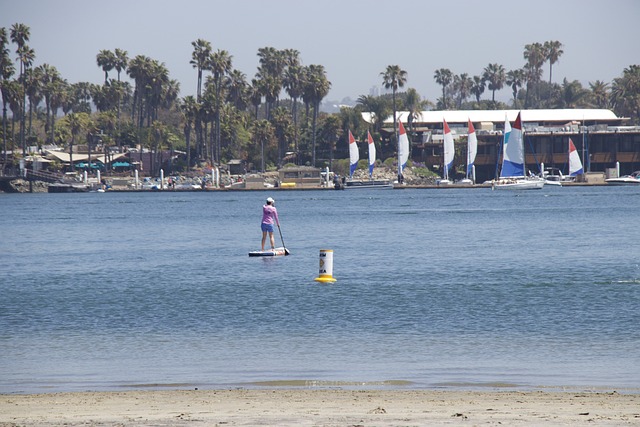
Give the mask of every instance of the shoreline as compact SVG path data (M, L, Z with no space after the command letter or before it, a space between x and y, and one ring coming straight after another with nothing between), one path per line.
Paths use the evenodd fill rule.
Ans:
M485 391L384 390L303 389L229 389L225 390L173 390L109 392L83 392L19 395L0 394L0 425L110 425L142 426L146 425L179 426L183 425L344 426L391 426L480 424L529 425L585 425L616 426L640 423L640 395L614 392Z

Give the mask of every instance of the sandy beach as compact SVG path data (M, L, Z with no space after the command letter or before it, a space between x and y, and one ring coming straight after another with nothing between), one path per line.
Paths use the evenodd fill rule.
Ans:
M175 426L192 425L215 426L381 426L499 425L606 426L640 425L640 395L633 394L582 392L514 392L433 391L411 390L406 391L336 390L251 390L237 389L233 390L189 390L58 393L30 395L0 395L0 426L15 426L91 425L98 426Z

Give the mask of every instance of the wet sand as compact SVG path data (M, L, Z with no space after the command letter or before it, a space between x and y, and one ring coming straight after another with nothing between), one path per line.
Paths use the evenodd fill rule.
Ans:
M0 395L0 426L74 426L83 425L106 426L197 426L376 426L380 427L403 426L483 425L606 426L640 425L640 394L580 392L532 392L499 391L493 392L401 390L312 390L306 389L284 390L183 390L59 393L28 395Z

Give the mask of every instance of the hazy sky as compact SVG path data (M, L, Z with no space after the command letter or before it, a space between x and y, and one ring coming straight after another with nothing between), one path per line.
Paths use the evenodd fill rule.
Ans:
M249 81L254 77L258 62L257 49L266 46L297 49L304 65L323 64L333 86L327 100L337 101L369 94L372 87L381 87L380 73L389 65L398 65L409 73L406 87L415 87L423 97L435 101L441 90L433 78L435 69L448 68L456 74L480 75L489 62L501 64L507 71L524 66L524 44L557 40L564 44L564 53L553 69L553 81L560 82L565 78L581 81L585 86L596 80L610 82L631 64L640 64L640 0L539 0L535 1L409 0L400 1L362 0L187 0L175 1L153 0L0 0L0 26L9 29L13 23L23 23L31 28L29 45L36 51L35 65L47 63L55 66L70 83L82 81L101 83L105 76L96 63L96 54L103 49L125 49L131 57L142 54L165 63L171 77L181 83L181 96L195 94L196 72L191 65L192 41L201 38L210 41L213 48L228 50L233 58L233 66L245 73ZM503 100L510 98L510 90L506 87L498 95ZM548 65L542 78L548 79ZM483 97L490 97L488 90Z

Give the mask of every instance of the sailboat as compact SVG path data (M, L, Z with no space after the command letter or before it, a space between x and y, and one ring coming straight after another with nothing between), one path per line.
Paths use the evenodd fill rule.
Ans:
M355 139L350 130L348 131L349 142L350 166L350 179L344 183L343 189L355 189L374 188L378 189L387 188L393 188L393 185L387 180L373 180L373 171L376 155L374 142L369 132L368 133L369 161L369 180L354 180L353 175L357 167L359 159L359 150Z
M541 168L543 171L543 177L545 181L545 185L550 185L561 186L563 182L571 182L576 180L576 176L583 174L584 172L581 160L576 148L571 138L568 138L568 156L569 172L568 176L563 175L559 169L555 168L544 168L544 163Z
M398 121L399 126L398 145L398 183L402 185L404 180L403 175L403 170L406 165L409 157L409 141L404 127L402 121Z
M367 131L368 152L369 164L369 174L371 181L373 178L373 172L375 164L376 156L376 150L374 141L369 131Z
M575 178L576 176L584 174L583 166L578 152L571 138L569 138L569 176Z
M509 133L505 138L503 153L503 160L500 178L492 182L492 189L497 190L519 190L542 189L544 186L545 180L539 177L526 177L525 172L524 135L521 119L521 113L519 113ZM506 123L505 125L505 134L507 134Z
M454 143L453 136L447 122L443 118L443 148L444 152L443 161L443 179L438 180L437 183L439 185L447 185L452 183L449 179L449 171L453 163L454 155Z
M348 133L349 143L350 167L350 178L352 178L354 173L357 168L358 163L359 159L359 152L357 144L355 139L353 135L349 129Z
M468 119L468 131L467 154L467 164L466 175L465 179L461 180L460 184L473 185L475 181L475 175L474 164L477 152L477 136L473 125L470 119Z

